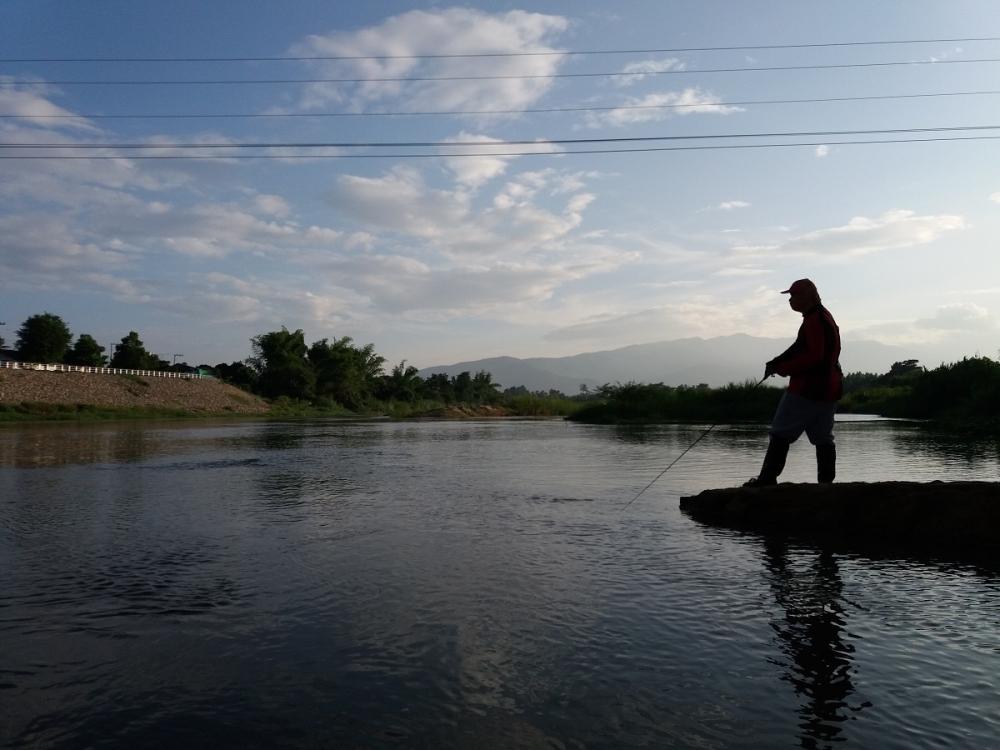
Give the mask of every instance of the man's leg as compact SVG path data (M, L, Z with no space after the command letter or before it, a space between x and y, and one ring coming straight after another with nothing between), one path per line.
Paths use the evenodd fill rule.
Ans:
M817 465L817 482L822 483L832 483L836 475L836 449L833 435L834 415L836 408L836 403L826 402L817 402L816 418L811 421L806 430L808 438L815 446Z
M747 482L745 486L774 485L784 468L790 445L800 436L804 429L806 414L801 411L800 397L786 392L782 397L772 422L769 445L758 477Z
M817 471L817 479L818 483L832 483L836 475L836 448L834 444L816 445Z
M787 440L772 435L764 458L760 472L756 480L751 480L752 485L774 485L784 468L790 444Z

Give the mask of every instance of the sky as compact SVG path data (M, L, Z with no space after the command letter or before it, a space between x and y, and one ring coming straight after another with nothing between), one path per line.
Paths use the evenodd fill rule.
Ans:
M0 6L0 156L89 157L0 160L0 334L10 345L25 317L48 310L109 348L132 329L163 358L210 364L249 357L253 336L282 327L304 330L307 342L349 336L388 358L422 367L494 356L560 356L653 341L740 333L789 338L799 323L779 292L797 278L811 277L840 326L847 359L851 341L870 340L902 346L929 365L977 354L1000 358L1000 140L970 138L1000 135L1000 61L1000 44L1000 22L994 2L688 2L378 3L106 0L100 3L9 0ZM966 139L848 145L842 141L929 138ZM905 44L797 46L887 40L939 40ZM415 142L458 145L357 147L343 144ZM901 130L911 133L834 135L831 131ZM989 129L918 133L911 129L984 127ZM298 58L235 62L192 58Z

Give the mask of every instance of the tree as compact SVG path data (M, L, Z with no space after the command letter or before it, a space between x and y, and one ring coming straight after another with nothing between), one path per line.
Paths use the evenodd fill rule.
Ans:
M923 372L924 368L920 366L918 359L910 359L902 361L894 362L886 376L887 379L901 377L914 372Z
M331 398L344 406L354 409L364 406L373 396L382 376L382 369L385 359L374 352L374 347L371 343L363 347L354 347L350 337L343 337L330 343L325 338L314 343L308 351L309 361L315 370L317 396Z
M452 382L446 373L436 373L427 377L423 382L423 392L426 398L433 399L437 399L449 403L454 400L454 391Z
M244 362L236 361L230 364L220 363L213 368L216 374L221 380L245 390L252 391L256 390L258 383L258 373Z
M120 343L115 346L114 354L109 365L114 368L127 369L156 369L160 361L158 357L149 353L135 331L130 331L128 335L122 338Z
M264 396L271 398L285 396L298 399L311 399L315 395L316 375L306 356L308 350L304 340L304 332L300 329L290 333L283 325L280 331L274 331L260 335L252 339L253 355L247 362L257 372L259 388Z
M80 334L77 340L65 359L68 364L92 367L104 367L108 360L104 354L105 348L99 345L95 339L88 334Z
M471 374L467 371L463 371L453 378L452 384L455 401L466 403L473 401L473 387Z
M419 370L415 367L406 365L406 361L404 360L392 369L391 374L382 377L378 395L383 399L392 399L410 402L416 401L422 389L423 381L419 376Z
M492 382L492 374L487 371L478 371L473 378L471 390L473 400L478 403L493 403L499 400L499 392L500 384Z
M18 331L17 351L21 360L26 362L55 363L62 362L72 336L67 326L59 316L47 312L27 318Z

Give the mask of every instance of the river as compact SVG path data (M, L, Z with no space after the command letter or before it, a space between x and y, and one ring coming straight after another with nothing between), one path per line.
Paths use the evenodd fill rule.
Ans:
M72 747L867 748L997 748L1000 732L1000 572L950 560L880 558L708 528L679 513L678 496L742 482L757 472L767 438L763 426L723 426L713 431L623 513L624 504L705 430L703 424L620 428L549 420L460 422L250 422L5 426L0 438L0 746ZM942 439L910 424L861 419L838 424L839 480L1000 479L998 443ZM810 445L794 444L783 481L812 481L816 469Z

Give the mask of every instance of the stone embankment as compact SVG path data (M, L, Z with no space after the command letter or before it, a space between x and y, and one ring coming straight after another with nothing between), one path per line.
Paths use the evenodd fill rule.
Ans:
M67 372L51 372L20 370L0 370L0 404L10 406L22 404L79 405L113 409L141 409L182 411L194 414L262 414L268 411L269 405L258 397L216 380L204 378L181 379Z
M835 483L827 485L787 483L769 487L738 488L706 490L695 496L680 498L680 509L692 518L707 524L768 534L779 534L861 544L888 549L919 551L945 550L970 557L1000 559L1000 482L918 482Z

